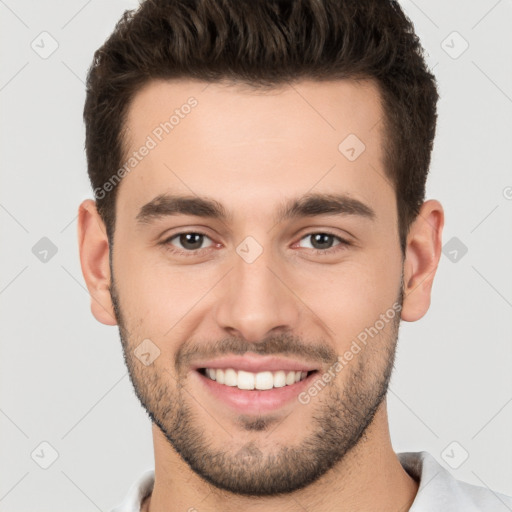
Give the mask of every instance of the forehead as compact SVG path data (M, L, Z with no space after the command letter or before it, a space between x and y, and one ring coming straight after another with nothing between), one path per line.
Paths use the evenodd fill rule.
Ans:
M256 90L248 86L187 80L159 81L148 82L134 97L127 112L124 165L130 157L134 166L126 165L127 172L121 182L118 201L128 206L139 207L163 192L213 196L221 202L228 199L231 205L247 210L250 204L269 204L275 199L311 191L351 193L370 203L386 200L381 193L384 188L389 188L382 163L383 137L382 109L377 85L370 80L301 81L287 84L271 90ZM138 153L137 162L132 155ZM151 149L141 151L145 146Z
M335 139L350 127L362 137L382 118L378 85L372 80L348 80L316 81L306 80L264 89L255 88L247 84L236 84L229 82L207 82L181 79L150 81L135 94L129 106L126 125L129 142L133 143L138 138L152 132L154 128L172 118L172 114L177 114L171 122L173 138L190 135L187 125L194 130L198 139L207 144L206 137L200 138L204 133L213 145L216 139L242 143L265 137L276 137L284 135L283 128L288 136L299 135L306 129L313 138L316 134L323 136L337 132ZM191 109L187 108L192 98L198 103ZM181 122L188 117L192 118L186 123Z

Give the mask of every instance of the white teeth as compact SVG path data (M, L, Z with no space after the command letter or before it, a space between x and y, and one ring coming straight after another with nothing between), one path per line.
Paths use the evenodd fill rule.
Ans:
M250 390L254 389L255 385L255 376L253 373L247 372L241 370L239 371L238 372L238 382L237 384L239 389Z
M236 372L232 369L226 369L224 372L224 384L232 387L237 386L237 376ZM219 372L219 370L216 371Z
M284 387L286 384L286 373L283 371L278 371L273 373L273 386L276 387Z
M265 371L254 373L241 370L237 371L231 368L225 369L220 369L206 368L205 373L207 377L218 382L218 383L244 390L267 390L276 387L283 387L287 385L291 385L305 379L309 373L305 371L285 371L281 370L273 372L269 371Z
M273 374L269 371L263 371L265 372L260 372L256 374L255 379L255 388L260 390L264 390L271 389L274 384Z
M295 372L293 371L286 373L286 385L290 385L295 383Z

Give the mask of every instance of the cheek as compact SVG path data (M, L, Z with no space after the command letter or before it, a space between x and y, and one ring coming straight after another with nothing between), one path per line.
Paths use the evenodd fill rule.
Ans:
M332 337L339 353L347 349L357 336L372 326L384 315L388 314L388 318L395 316L400 290L401 265L396 256L387 258L379 257L377 261L353 261L322 274L318 273L315 277L304 283L300 295L304 300L329 328L327 335ZM388 331L388 322L382 334Z
M129 331L136 331L138 336L149 336L155 340L176 335L184 324L183 319L189 316L191 311L201 307L201 300L218 280L218 272L225 273L224 269L209 267L196 268L192 265L173 266L165 257L164 253L156 250L150 251L140 251L132 250L120 257L115 256L114 272L122 309Z

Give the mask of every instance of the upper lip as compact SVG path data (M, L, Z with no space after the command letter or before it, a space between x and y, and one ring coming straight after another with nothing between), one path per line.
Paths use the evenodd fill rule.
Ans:
M280 357L266 356L255 356L245 355L243 356L233 356L225 357L209 360L198 361L193 365L193 369L197 370L201 368L225 369L230 368L255 373L266 371L276 371L280 370L289 371L312 371L318 368L305 362Z

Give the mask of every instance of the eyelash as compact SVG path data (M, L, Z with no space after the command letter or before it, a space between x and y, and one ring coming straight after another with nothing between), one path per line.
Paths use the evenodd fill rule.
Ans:
M185 231L176 233L159 243L165 247L165 249L173 254L181 255L186 257L191 256L196 256L200 254L204 251L210 249L212 246L205 248L188 251L177 249L170 244L171 240L185 234L192 234L201 235L205 237L210 238L207 234L200 231ZM310 249L313 253L313 254L322 256L327 255L331 255L353 244L348 241L334 234L327 231L315 231L306 234L301 237L299 241L316 234L322 234L334 237L339 240L339 244L326 250L316 249Z

